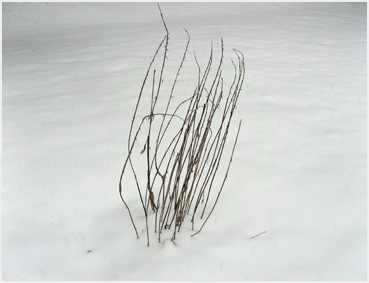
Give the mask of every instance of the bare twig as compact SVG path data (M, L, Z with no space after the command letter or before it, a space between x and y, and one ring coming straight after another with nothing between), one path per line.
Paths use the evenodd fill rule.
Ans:
M232 62L234 69L234 77L228 92L224 90L223 66L224 54L223 37L221 41L221 55L216 67L213 69L213 43L211 43L210 52L206 67L203 73L194 51L194 59L197 66L197 84L192 96L179 103L173 111L169 111L170 106L175 102L174 93L187 56L191 36L185 28L188 39L179 65L175 77L172 82L170 91L164 91L163 79L165 74L169 41L169 32L161 9L158 5L162 22L165 29L166 35L159 45L149 65L140 90L131 122L128 138L128 154L123 166L119 182L119 191L121 199L127 209L137 237L139 237L137 229L130 210L123 196L122 184L124 175L128 166L132 173L144 213L147 239L147 245L150 245L149 232L150 224L149 205L154 212L155 216L154 226L160 243L163 231L173 229L172 241L176 240L176 235L180 231L186 217L192 212L191 221L193 230L195 223L195 217L198 211L202 210L200 220L204 217L207 209L210 204L222 158L234 112L244 79L245 71L243 54L234 48L239 64ZM147 129L144 144L138 155L146 153L142 158L146 157L146 178L144 186L142 180L142 169L133 162L135 156L133 149L137 141L142 135L142 128ZM152 74L151 97L148 115L143 115L136 131L132 131L140 109L142 97L147 86L147 78ZM240 121L233 147L224 178L219 191L211 208L200 228L193 236L197 235L204 227L217 204L227 178L241 127ZM163 93L169 94L164 111L157 111L156 106ZM163 48L163 54L161 61L157 62L157 56ZM154 64L160 66L158 73L153 68ZM144 191L144 196L141 187Z
M267 232L265 231L262 232L256 235L251 237L252 239L257 237Z

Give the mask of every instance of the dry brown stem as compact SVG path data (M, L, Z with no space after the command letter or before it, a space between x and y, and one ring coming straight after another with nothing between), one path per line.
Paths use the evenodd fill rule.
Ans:
M160 7L159 8L161 17L166 33L164 38L159 45L149 65L140 90L131 123L128 139L128 154L124 163L119 182L119 191L121 199L127 209L137 237L139 236L134 219L126 201L123 197L123 178L129 168L131 170L142 206L145 218L147 245L150 245L150 218L154 218L154 232L158 234L159 243L165 230L173 230L171 239L175 240L177 234L181 228L186 216L191 216L192 231L195 227L195 221L198 210L201 224L200 228L193 236L199 233L207 222L217 204L227 178L241 127L240 121L225 175L216 196L212 197L217 183L218 170L222 164L222 158L224 150L227 146L227 139L233 116L245 76L244 55L234 48L238 63L232 62L234 69L234 76L230 88L226 92L223 75L224 45L221 38L221 52L217 67L213 69L214 57L213 44L211 44L210 55L203 73L195 53L194 58L197 68L197 85L192 95L178 104L173 112L169 110L174 101L173 95L186 59L191 38L186 29L188 38L183 55L170 89L164 111L156 110L159 101L165 93L163 82L167 60L167 55L169 43L169 32ZM133 135L133 129L147 84L148 78L152 75L150 98L150 106L149 113L142 116L141 121ZM133 163L132 159L141 155L146 157L146 177L139 172L141 168ZM144 141L142 150L136 156L133 149L137 141L143 135ZM152 67L159 62L160 69L158 73ZM161 61L157 62L157 56L161 51L163 55ZM154 216L148 212L150 206ZM147 134L142 134L145 127ZM206 212L209 206L211 211Z

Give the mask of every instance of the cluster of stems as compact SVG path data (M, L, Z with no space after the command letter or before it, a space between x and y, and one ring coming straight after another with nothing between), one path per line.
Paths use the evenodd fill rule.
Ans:
M166 35L159 45L146 72L135 108L128 136L128 155L124 163L119 182L119 189L120 197L127 209L137 238L139 234L130 209L123 196L123 178L127 170L131 170L145 217L147 246L150 242L149 227L153 227L160 243L164 230L172 230L171 239L175 240L177 234L180 230L186 217L191 220L193 232L195 228L195 220L200 219L200 228L191 235L196 235L201 231L214 210L224 186L232 160L241 125L240 120L227 166L220 175L224 177L215 191L215 180L220 166L230 127L245 75L244 55L239 51L234 49L237 59L236 63L232 62L234 69L234 75L232 83L229 89L225 91L222 74L223 58L224 53L223 38L221 42L221 56L215 67L213 60L213 50L212 46L206 68L202 71L195 54L194 59L197 66L197 85L191 96L181 102L170 112L174 91L187 54L190 41L190 37L187 31L188 39L181 62L171 85L171 89L163 111L157 111L157 102L161 96L163 79L167 58L169 39L169 32L160 9L162 21L166 31ZM140 164L140 168L145 165L145 176L139 176L132 160L134 147L139 137L143 139L143 147L139 154L144 158L146 164ZM149 88L150 97L149 113L143 116L134 132L133 128L144 91ZM159 71L153 68L154 63L162 52ZM215 74L211 75L211 69Z

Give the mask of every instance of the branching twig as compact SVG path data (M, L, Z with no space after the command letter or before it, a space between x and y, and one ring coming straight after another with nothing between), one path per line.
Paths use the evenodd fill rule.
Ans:
M186 59L190 42L190 35L185 28L188 39L170 91L164 91L163 78L165 74L169 41L169 32L162 12L158 4L162 22L165 29L166 35L159 45L149 65L140 90L131 122L128 138L128 155L124 163L119 182L119 191L121 199L127 209L137 237L139 236L131 211L123 197L122 182L128 165L133 175L145 217L147 245L151 244L149 238L149 205L154 212L155 216L154 230L160 243L163 231L173 228L172 241L174 241L183 224L186 217L191 213L192 230L195 224L195 217L198 211L202 210L200 220L206 215L206 211L211 202L211 196L215 187L218 170L221 166L222 157L236 106L245 76L244 56L240 51L233 49L238 59L238 64L232 61L234 69L234 77L228 92L224 88L223 68L224 52L223 38L221 38L221 56L214 71L213 64L213 43L211 43L210 55L203 73L194 51L194 59L197 66L197 84L192 96L179 103L173 111L169 111L170 106L174 103L174 92ZM141 168L133 163L134 154L133 149L141 133L144 123L147 127L144 145L138 156L146 151L146 174L139 173ZM192 237L201 232L217 204L226 181L239 135L241 125L240 121L224 178L214 202L200 228ZM138 111L147 86L147 78L152 75L151 91L149 113L141 116L141 121L135 133L133 129L137 116L142 114ZM157 111L156 106L166 92L168 96L164 111ZM160 50L164 50L162 60L157 63L157 58ZM161 66L157 76L156 69L152 71L154 64ZM140 179L146 175L145 183ZM141 189L145 188L144 198Z

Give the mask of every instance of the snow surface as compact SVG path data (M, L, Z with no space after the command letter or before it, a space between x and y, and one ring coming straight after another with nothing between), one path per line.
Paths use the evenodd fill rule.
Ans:
M228 179L218 204L203 231L191 239L189 229L181 231L175 243L167 240L160 244L153 237L149 248L146 244L143 217L133 183L127 184L126 197L140 226L140 240L136 239L127 211L119 198L118 181L127 149L128 130L139 90L151 58L165 34L156 3L3 3L3 128L2 215L3 280L365 280L367 276L366 211L366 43L366 3L162 3L161 7L169 29L170 37L167 71L175 73L187 39L183 26L191 35L190 51L195 50L203 65L206 61L212 40L217 54L221 35L225 44L225 72L231 72L232 47L245 53L246 79L234 119L244 121ZM193 58L189 58L181 78L183 83L176 94L180 100L186 98L193 92Z

